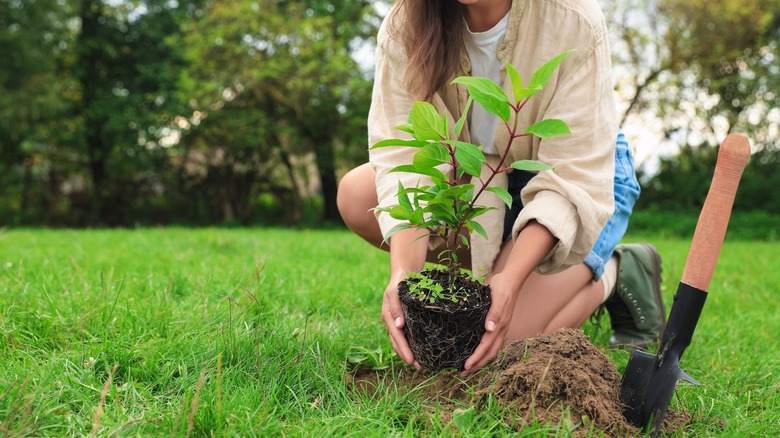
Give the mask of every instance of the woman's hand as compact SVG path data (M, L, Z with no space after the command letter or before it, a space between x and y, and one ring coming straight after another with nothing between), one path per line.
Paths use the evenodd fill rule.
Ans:
M502 347L514 313L518 292L517 279L511 279L507 275L497 274L490 281L492 303L485 320L485 332L480 343L464 365L465 370L460 375L465 376L478 370L494 359Z
M421 366L415 359L403 332L405 321L400 300L398 296L398 283L404 279L405 275L400 274L392 277L385 291L383 300L382 311L382 318L390 335L392 345L395 351L405 362L421 371Z
M513 242L508 242L510 252L505 264L494 268L496 272L490 281L492 303L487 315L485 323L485 334L472 355L467 359L462 376L470 374L478 370L494 359L502 347L515 310L515 306L519 292L528 277L545 256L556 244L557 240L546 228L534 220L528 222Z
M421 366L415 359L403 332L405 322L401 304L398 295L398 283L406 278L408 272L420 272L424 266L427 251L428 235L428 230L405 229L393 235L390 242L390 259L391 277L384 294L382 309L382 318L388 330L394 350L404 361L420 370Z

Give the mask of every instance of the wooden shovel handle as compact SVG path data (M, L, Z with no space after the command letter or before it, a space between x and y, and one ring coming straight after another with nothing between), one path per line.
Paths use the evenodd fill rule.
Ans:
M703 291L708 290L723 243L739 182L750 156L750 145L747 137L741 134L730 134L723 142L720 148L710 188L697 224L683 273L682 282Z

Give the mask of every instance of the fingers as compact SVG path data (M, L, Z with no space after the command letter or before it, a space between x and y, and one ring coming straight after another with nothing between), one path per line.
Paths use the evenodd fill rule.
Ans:
M464 365L464 370L460 375L465 376L478 370L494 359L497 355L503 345L504 339L512 317L512 312L514 305L511 295L504 294L492 287L492 303L485 320L485 333L473 354L469 357Z
M405 321L401 304L399 299L397 293L390 289L385 292L383 303L383 319L388 326L388 328L402 329L405 324Z
M495 333L486 333L472 355L467 360L464 366L464 370L461 374L462 378L482 368L495 358L503 345L504 333Z
M499 328L507 325L512 318L512 313L514 309L514 305L513 294L507 292L502 288L497 285L491 284L491 305L486 316L485 323L485 330L489 333L496 332Z
M420 364L416 361L403 332L403 328L405 324L401 304L397 294L397 290L393 288L388 288L385 293L383 302L382 313L382 318L390 335L392 345L396 353L407 363L419 370L421 369Z
M486 332L490 333L495 332L498 326L498 322L502 319L499 311L493 309L497 309L498 306L492 305L486 317L485 324L485 328Z

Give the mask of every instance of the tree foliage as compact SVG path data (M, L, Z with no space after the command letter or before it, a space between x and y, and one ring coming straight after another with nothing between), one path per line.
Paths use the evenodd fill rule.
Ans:
M52 143L64 141L74 135L75 127L73 120L61 120L68 108L68 103L76 92L72 79L60 73L68 63L68 49L72 47L73 39L66 19L68 12L67 7L54 0L38 0L27 2L8 0L0 0L0 50L3 60L0 70L0 212L13 211L19 213L40 208L40 193L46 191L51 160Z
M310 166L315 169L324 200L324 219L340 220L336 207L337 161L339 149L354 148L365 150L363 123L354 124L355 117L364 118L367 111L370 84L351 55L351 42L375 32L373 28L360 27L371 10L367 1L345 2L228 1L211 3L203 18L192 23L185 41L189 65L183 73L183 91L190 99L192 110L206 118L192 133L198 139L204 131L211 137L209 147L220 147L239 164L227 171L230 176L223 184L236 186L231 178L239 174L258 175L267 182L263 190L269 192L281 190L289 194L293 218L299 217L300 201L296 196ZM229 124L233 129L215 125L214 117L224 120L220 115L228 111L243 121ZM229 202L250 202L252 189L244 187L234 192L240 197ZM293 157L304 157L300 166L293 164ZM240 219L248 220L248 210ZM243 180L245 186L253 181Z
M378 22L369 1L230 1L224 2L144 0L119 2L95 0L1 0L0 5L0 47L11 62L0 70L0 140L3 184L0 214L10 223L56 223L72 225L125 225L139 222L171 222L218 223L226 221L248 222L253 216L252 206L271 204L289 207L288 221L301 220L304 193L314 197L317 185L325 195L324 217L336 219L335 199L337 171L355 164L357 156L365 156L365 117L370 95L370 81L351 56L354 45L373 39Z
M342 172L367 159L365 125L371 90L370 69L355 61L357 50L371 47L380 21L375 3L368 0L125 0L0 0L0 224L121 225L168 223L249 223L270 217L292 224L305 219L316 205L314 220L338 218L335 206L336 180ZM625 119L650 116L660 121L667 139L684 147L680 156L663 160L658 175L647 175L643 199L664 206L680 195L679 185L710 169L685 162L710 159L713 146L731 130L745 131L754 142L755 154L745 175L736 208L779 210L770 193L775 184L780 124L780 28L778 0L693 0L627 0L623 2L604 2L612 32L619 93L625 97ZM689 204L681 199L670 208Z
M132 211L133 203L142 205L154 195L154 181L165 168L166 154L161 143L174 116L181 108L176 98L177 72L182 66L181 50L178 44L182 34L180 26L186 9L195 5L184 2L174 4L164 1L125 2L114 8L99 0L83 0L79 6L78 15L81 25L76 41L76 60L74 74L81 88L81 98L75 109L80 119L83 136L76 147L85 165L90 185L89 204L92 210L87 219L90 223L121 224ZM130 159L134 165L127 165Z
M717 155L717 145L730 131L744 132L752 139L754 154L745 172L735 207L739 210L762 210L780 214L780 207L773 190L780 146L780 5L777 0L684 0L628 0L624 2L604 2L612 30L619 94L625 98L623 122L655 120L660 122L665 140L676 144L680 151L673 156L661 158L657 173L643 176L643 194L639 201L639 208L694 211L700 208L705 198Z
M615 61L619 77L618 90L627 102L622 120L649 112L661 120L667 136L680 131L684 138L692 131L714 144L730 130L740 130L750 135L759 143L777 148L777 135L769 136L780 122L776 109L780 106L778 58L780 54L780 3L776 0L754 0L746 1L725 0L703 1L662 0L657 2L645 0L629 0L625 2L605 4L612 30Z

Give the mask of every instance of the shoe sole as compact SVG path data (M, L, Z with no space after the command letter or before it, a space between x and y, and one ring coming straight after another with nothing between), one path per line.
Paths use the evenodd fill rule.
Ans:
M657 343L661 340L665 331L666 325L666 312L661 293L661 289L660 289L662 280L661 275L662 271L660 255L654 246L646 243L639 244L650 253L653 265L653 286L654 296L657 305L660 310L659 315L660 328L658 334Z

